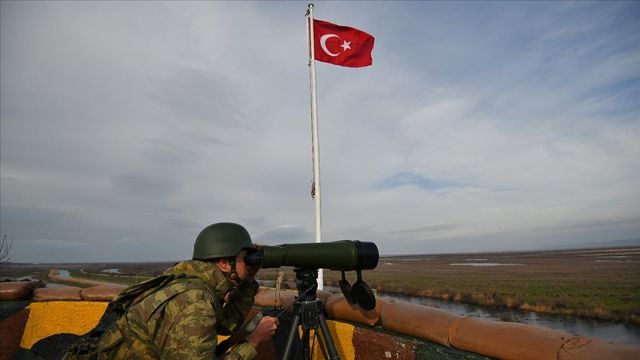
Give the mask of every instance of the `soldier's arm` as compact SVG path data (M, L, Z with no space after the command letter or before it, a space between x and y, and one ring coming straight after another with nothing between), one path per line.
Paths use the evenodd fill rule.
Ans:
M254 303L254 298L259 286L255 280L251 280L243 283L243 284L236 288L231 292L228 300L223 307L223 317L225 320L238 326L243 323L244 320L249 311L252 307Z
M165 318L156 338L156 343L160 350L161 359L214 359L217 344L216 319L214 310L209 301L198 291L190 291L177 296L168 303L165 309ZM249 360L256 356L256 350L247 342L234 347L226 354L222 355L217 359L232 360Z

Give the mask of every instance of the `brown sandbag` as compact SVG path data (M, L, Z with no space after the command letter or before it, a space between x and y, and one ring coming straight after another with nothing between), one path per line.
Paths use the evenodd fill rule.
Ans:
M327 299L333 295L333 293L323 290L317 290L316 292L316 296L320 301L321 299L322 304L326 304Z
M380 315L382 328L433 342L450 347L449 338L449 328L453 322L460 318L459 316L436 308L414 304L404 303L390 303L383 307Z
M29 281L17 281L13 282L0 282L0 301L10 301L25 300L30 298L33 290L34 286L33 282Z
M69 286L64 287L50 288L40 288L35 290L33 300L36 301L82 301L81 288L77 287Z
M530 325L508 322L492 321L469 317L464 317L457 320L451 325L449 341L452 346L456 348L492 357L504 359L534 360L545 359L556 359L559 350L573 335L558 330Z
M387 301L380 299L376 299L376 305L375 309L368 311L363 310L358 306L349 304L342 294L333 294L326 300L325 309L330 318L352 321L373 326L377 325L380 320L380 315L381 311L388 303Z
M278 292L271 288L265 288L261 287L256 294L254 300L256 305L258 305L266 307L283 308L287 307L294 302L298 292L293 290L282 290Z
M12 359L15 352L18 350L23 333L28 319L29 309L21 309L16 313L7 318L0 321L0 359Z
M640 359L640 347L622 344L614 343L598 339L581 337L574 337L567 342L559 351L557 360L596 360L605 359L609 360L626 359Z
M82 299L86 301L111 301L121 293L128 286L122 285L112 284L114 285L100 285L82 289L80 292Z

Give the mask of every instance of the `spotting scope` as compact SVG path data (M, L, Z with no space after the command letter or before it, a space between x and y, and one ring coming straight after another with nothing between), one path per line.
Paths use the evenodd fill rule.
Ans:
M338 271L368 270L373 269L378 265L379 253L377 247L374 243L355 240L341 240L332 242L316 243L286 244L275 246L260 246L257 251L247 255L244 262L250 265L258 265L262 268L277 268L283 266L292 266L296 268L317 269L321 268Z

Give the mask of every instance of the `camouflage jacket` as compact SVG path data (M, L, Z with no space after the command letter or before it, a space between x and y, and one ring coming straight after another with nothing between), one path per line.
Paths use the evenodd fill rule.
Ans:
M193 260L181 262L166 271L165 274L185 274L186 277L175 279L167 285L149 294L144 294L140 301L136 300L106 333L101 338L99 343L100 359L214 359L217 342L217 335L229 335L241 325L246 315L252 306L258 285L255 281L245 283L235 289L213 263ZM249 343L242 343L233 347L217 359L253 359L256 355L256 351Z

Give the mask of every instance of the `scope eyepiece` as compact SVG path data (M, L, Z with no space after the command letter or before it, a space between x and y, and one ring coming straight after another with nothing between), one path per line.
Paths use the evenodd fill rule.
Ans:
M244 260L245 264L249 265L250 266L260 265L262 261L262 252L258 251L254 251L246 255Z

